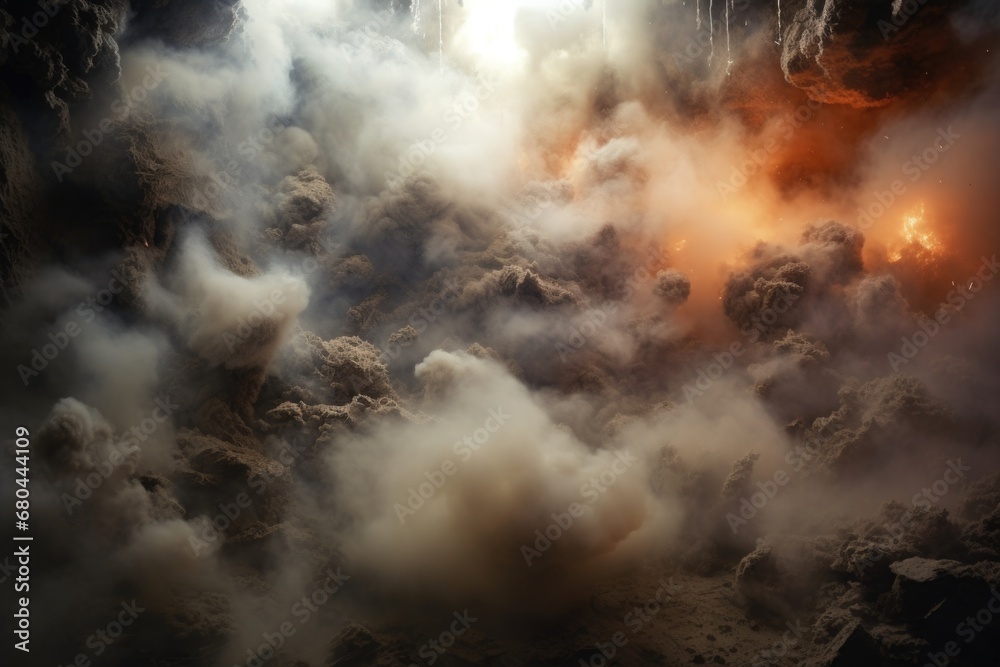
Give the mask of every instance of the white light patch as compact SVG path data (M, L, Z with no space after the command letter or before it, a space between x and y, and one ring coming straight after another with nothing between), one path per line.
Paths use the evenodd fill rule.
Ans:
M519 12L528 9L544 12L554 29L564 19L567 12L583 11L584 0L464 0L465 15L455 37L462 50L480 59L502 65L515 67L524 63L527 53L518 42L515 23Z

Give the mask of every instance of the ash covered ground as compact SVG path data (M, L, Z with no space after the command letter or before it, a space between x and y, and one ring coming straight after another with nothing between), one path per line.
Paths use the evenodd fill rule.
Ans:
M1000 644L1000 458L997 407L1000 307L998 6L990 1L529 0L9 1L0 10L0 417L5 445L0 485L13 513L23 467L29 472L30 584L19 580L13 546L0 556L10 664L241 667L689 665L995 665ZM30 596L30 644L12 633L22 596ZM30 440L30 466L16 459L17 435Z

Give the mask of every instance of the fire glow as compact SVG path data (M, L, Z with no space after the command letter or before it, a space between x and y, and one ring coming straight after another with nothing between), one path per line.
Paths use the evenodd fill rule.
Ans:
M898 262L903 258L904 250L909 249L917 251L917 254L929 253L934 255L941 253L941 244L938 238L929 228L927 223L925 207L922 203L917 210L904 216L901 232L905 245L893 251L890 255L891 262Z

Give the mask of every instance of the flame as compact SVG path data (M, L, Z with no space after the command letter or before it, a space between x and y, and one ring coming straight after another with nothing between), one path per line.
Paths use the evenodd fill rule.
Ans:
M941 245L937 237L927 226L925 205L921 204L916 211L903 216L902 236L905 241L905 246L897 249L890 254L890 260L896 262L903 258L903 248L907 248L921 252L936 253L940 251Z
M939 244L934 234L925 228L925 207L921 205L917 214L904 215L903 233L907 243L917 243L925 248L929 250L936 250Z

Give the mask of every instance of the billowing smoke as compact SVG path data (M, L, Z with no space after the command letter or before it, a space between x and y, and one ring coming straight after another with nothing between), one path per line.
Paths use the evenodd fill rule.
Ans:
M609 441L606 449L591 450L565 425L555 423L539 400L495 361L437 350L416 366L417 379L423 382L428 401L422 407L436 415L432 421L405 421L380 427L331 454L328 460L342 502L361 522L345 543L345 552L362 567L373 570L393 590L433 599L437 590L451 597L457 590L494 604L514 605L519 612L528 598L545 607L558 605L598 572L648 549L651 541L669 539L677 510L657 501L648 485L647 453L621 442Z
M276 349L286 340L296 324L296 318L307 306L308 290L302 278L278 271L258 276L243 276L219 265L203 240L191 240L181 248L174 274L177 285L165 287L154 281L147 288L146 303L152 317L160 317L176 329L190 350L211 364L233 368L266 366Z
M9 456L1 466L4 497L16 497L18 468L29 468L31 554L31 659L59 664L320 665L774 663L780 655L817 664L918 664L964 638L955 626L987 604L1000 560L995 328L1000 322L996 169L999 14L991 2L729 1L260 0L14 2L0 9L0 282L4 432L30 439L30 466ZM985 624L957 660L982 665L1000 626Z

